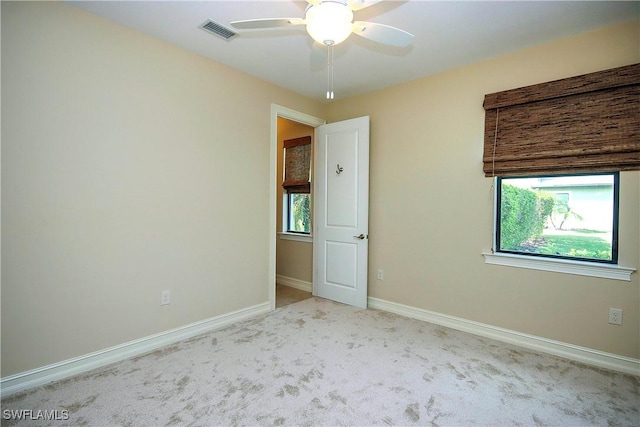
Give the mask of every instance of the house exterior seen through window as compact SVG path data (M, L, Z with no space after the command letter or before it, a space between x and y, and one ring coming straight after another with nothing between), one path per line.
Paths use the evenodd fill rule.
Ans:
M619 172L601 174L516 177L502 177L497 179L496 247L499 252L597 262L617 263L618 205L618 192Z

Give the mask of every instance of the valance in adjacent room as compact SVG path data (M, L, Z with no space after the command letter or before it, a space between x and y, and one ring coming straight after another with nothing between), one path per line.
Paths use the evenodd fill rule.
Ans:
M514 176L609 171L640 170L640 63L627 66L486 95L484 100L485 122L483 169L485 176Z
M282 186L289 193L310 193L311 184L310 183L311 157L311 136L300 137L283 141L284 155L284 178Z

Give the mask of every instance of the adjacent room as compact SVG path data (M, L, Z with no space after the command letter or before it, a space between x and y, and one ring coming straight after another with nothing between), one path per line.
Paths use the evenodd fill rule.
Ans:
M1 377L2 425L640 425L640 3L624 1L549 2L349 1L1 2ZM325 5L348 14L345 40L315 36L314 23Z

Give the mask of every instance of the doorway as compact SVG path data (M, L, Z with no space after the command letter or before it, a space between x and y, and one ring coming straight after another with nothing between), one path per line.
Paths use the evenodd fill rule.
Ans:
M277 308L312 296L313 264L313 249L312 236L288 233L284 215L286 206L286 194L282 190L282 140L308 135L314 139L315 128L325 123L325 120L310 116L287 108L272 104L271 111L271 133L270 160L271 192L270 196L271 210L271 222L269 273L269 299L272 311Z
M278 144L277 163L276 199L276 228L278 237L276 241L276 309L311 297L313 288L313 244L311 229L313 195L310 192L310 186L301 190L304 186L283 188L282 180L288 182L291 178L284 179L285 162L288 170L293 166L297 173L305 176L304 181L310 175L311 167L313 140L315 128L311 126L284 118L278 116L277 123ZM304 140L309 155L303 160L292 151L300 147L284 148L293 143L297 144ZM306 164L306 168L299 169L301 164ZM290 164L290 156L294 164Z

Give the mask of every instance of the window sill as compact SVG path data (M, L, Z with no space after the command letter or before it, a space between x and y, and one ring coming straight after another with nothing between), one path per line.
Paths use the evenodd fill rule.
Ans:
M308 243L312 243L314 238L310 235L282 232L278 232L279 238L282 240L288 240Z
M481 253L485 258L485 263L490 264L532 269L546 271L595 277L625 281L631 281L631 274L637 269L611 264L602 264L568 260L547 258L529 257L521 255L498 253L486 253Z

